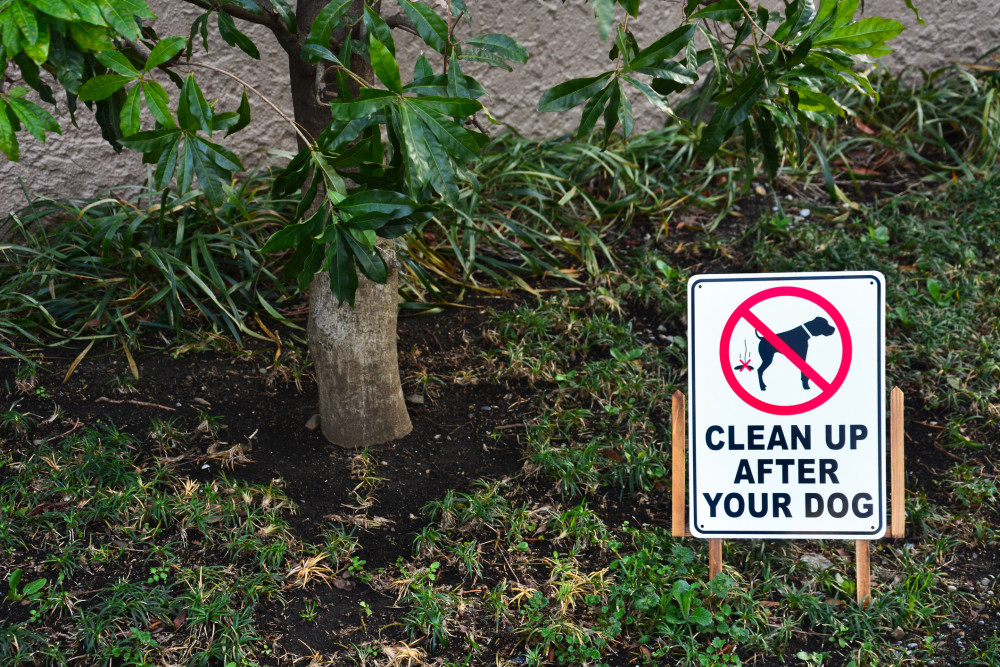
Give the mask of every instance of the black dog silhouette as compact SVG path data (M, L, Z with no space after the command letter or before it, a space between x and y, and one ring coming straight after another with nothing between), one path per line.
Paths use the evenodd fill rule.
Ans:
M829 336L835 333L835 329L824 317L818 317L790 330L778 334L779 338L804 361L807 357L810 338L814 336ZM761 361L758 371L758 378L761 391L767 390L763 379L763 373L772 363L775 354L779 352L772 344L755 331L755 335L760 339L758 350ZM809 378L803 373L801 377L803 389L809 389Z

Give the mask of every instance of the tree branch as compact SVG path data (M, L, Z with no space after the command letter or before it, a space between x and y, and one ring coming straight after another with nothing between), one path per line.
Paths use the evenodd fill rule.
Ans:
M391 28L401 29L415 35L419 35L418 31L411 20L407 15L401 13L386 17L384 19L387 25Z
M258 24L269 28L276 33L280 32L287 33L287 29L277 13L271 7L271 11L263 14L255 14L236 5L217 2L211 2L207 0L181 0L206 10L224 11L231 16L247 22Z

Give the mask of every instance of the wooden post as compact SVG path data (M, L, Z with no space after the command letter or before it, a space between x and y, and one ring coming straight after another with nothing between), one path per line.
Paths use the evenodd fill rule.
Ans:
M709 562L710 574L709 581L713 580L722 570L722 540L719 538L708 538L709 552Z
M890 428L891 502L892 506L891 523L891 537L896 538L903 538L905 534L905 484L904 461L904 396L899 387L893 387L890 396Z
M856 561L857 603L863 608L867 607L870 602L871 591L869 549L869 540L856 540Z
M672 535L676 537L683 537L685 533L685 502L686 496L685 473L686 430L685 407L685 397L682 391L678 390L673 395L672 404Z

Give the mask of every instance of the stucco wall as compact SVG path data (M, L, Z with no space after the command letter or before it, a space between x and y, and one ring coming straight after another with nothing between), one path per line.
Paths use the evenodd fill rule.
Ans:
M584 0L467 0L475 23L464 23L460 33L501 32L514 36L532 55L530 62L511 73L498 69L471 68L492 94L485 102L497 119L529 136L550 135L574 129L579 113L541 114L534 109L541 92L568 77L596 74L606 69L608 44L601 44L589 6ZM141 182L147 172L137 156L127 151L117 156L102 140L91 114L85 109L78 114L80 128L74 128L63 113L64 136L52 136L45 147L22 134L22 161L13 164L0 155L0 214L24 203L20 180L31 193L91 195L116 185ZM953 60L971 60L1000 43L1000 3L993 0L916 1L927 24L920 27L902 0L867 0L867 14L894 17L910 28L896 41L897 52L884 60L893 69L909 65L936 67ZM284 55L262 27L242 25L263 49L260 63L223 44L213 27L211 33L212 63L241 75L284 108L290 108ZM270 109L252 99L255 117L259 122L231 138L227 144L241 155L258 148L294 149L292 132ZM635 29L641 45L676 25L680 0L647 0ZM160 34L187 34L187 28L200 11L177 0L150 0L150 7L161 17ZM218 97L223 108L235 109L241 87L227 78L196 73L209 100ZM403 68L410 68L422 45L400 33L397 38ZM638 99L636 109L638 131L661 123L663 118Z

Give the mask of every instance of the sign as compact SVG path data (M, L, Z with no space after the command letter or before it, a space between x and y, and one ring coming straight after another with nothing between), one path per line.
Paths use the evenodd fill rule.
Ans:
M709 538L820 538L878 539L886 531L884 342L885 278L878 272L696 275L688 282L689 398L689 517L692 535Z

